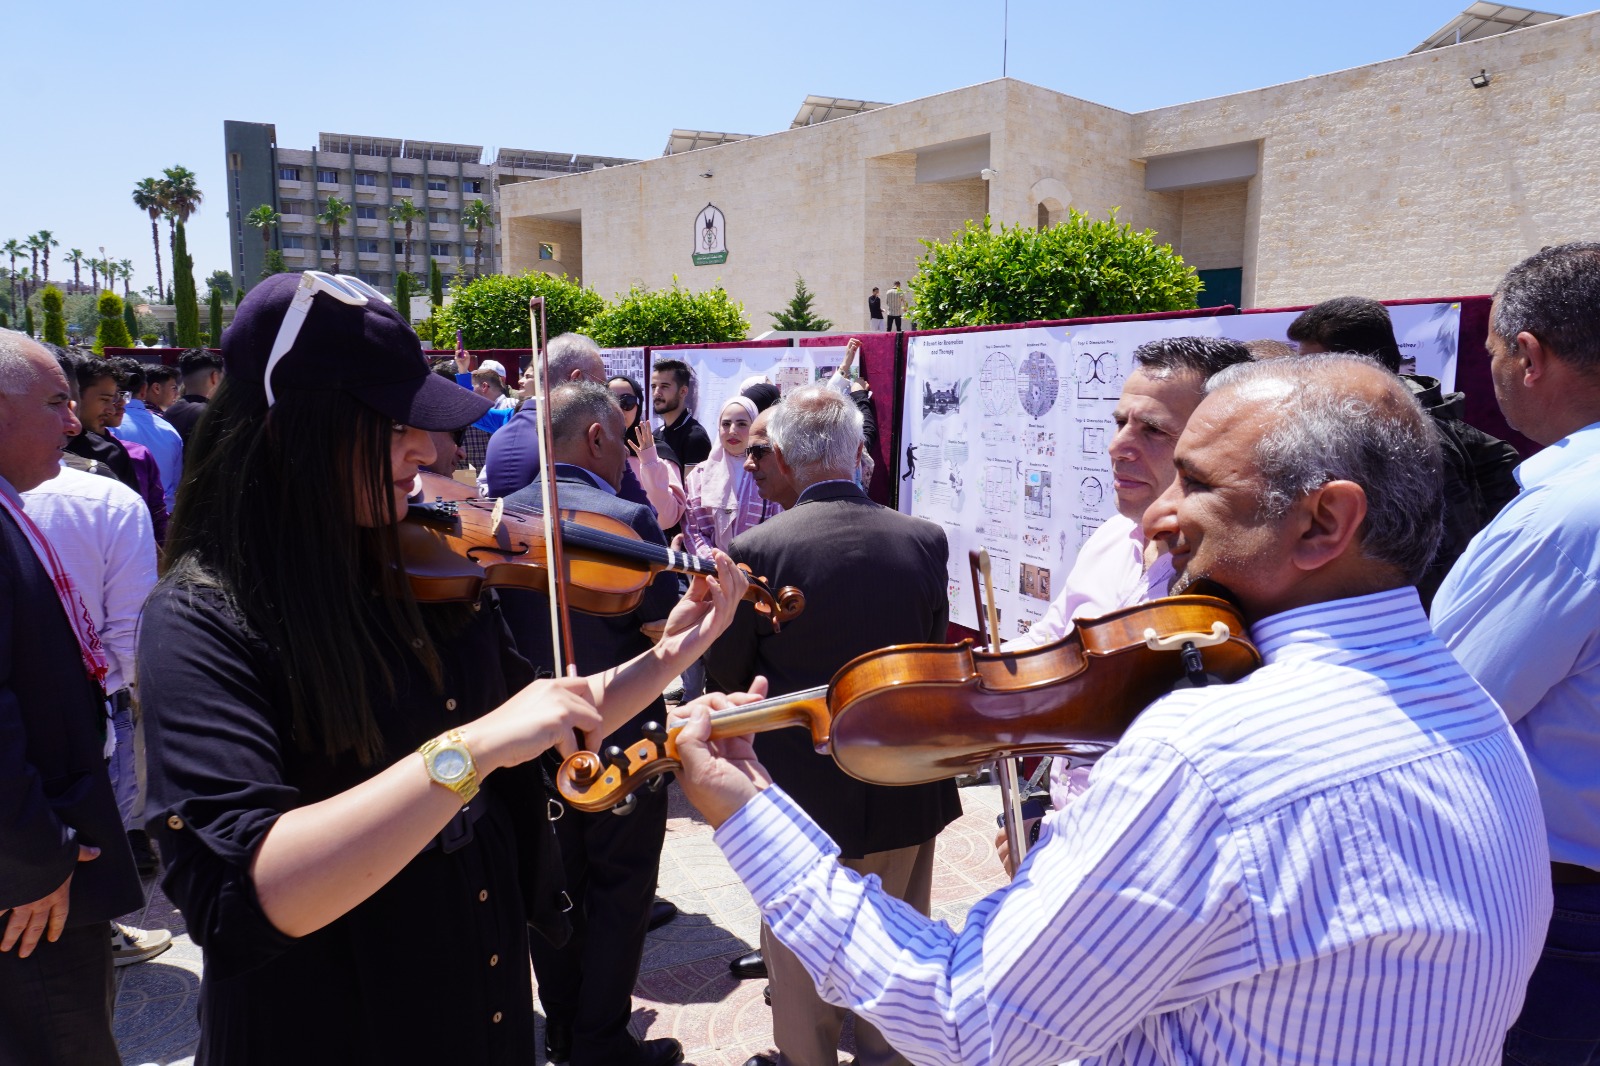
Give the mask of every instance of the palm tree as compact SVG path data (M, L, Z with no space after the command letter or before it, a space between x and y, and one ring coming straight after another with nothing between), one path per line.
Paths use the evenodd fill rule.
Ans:
M175 166L164 169L164 178L161 182L165 210L169 221L169 242L175 243L176 224L185 224L198 209L203 200L203 194L196 185L196 175L185 167Z
M484 228L494 223L492 208L484 200L475 200L466 204L462 211L462 220L464 224L473 228L476 232L474 243L474 251L475 255L473 275L476 278L481 276L482 250Z
M39 234L28 235L24 242L31 254L31 263L32 275L37 278L39 270L39 255L41 248L41 243Z
M394 225L403 225L405 237L404 268L406 273L411 273L412 247L412 231L413 223L425 217L425 212L419 208L408 198L402 198L390 206L389 221Z
M74 272L74 280L73 287L75 292L81 290L81 267L87 258L82 250L73 248L63 257L65 262L73 266Z
M9 257L10 275L10 296L14 314L18 308L16 297L16 281L17 277L16 258L24 253L24 246L15 239L8 239L0 249Z
M316 221L321 225L331 226L332 232L332 248L335 274L339 273L341 266L341 228L348 219L352 209L351 205L343 201L338 196L330 196L325 203L325 210L316 215Z
M59 240L55 239L52 232L47 230L41 230L34 236L38 241L43 260L43 284L49 284L49 264L50 248L59 246Z
M23 266L16 273L21 280L23 293L22 298L22 307L26 306L31 296L31 283L34 277L28 266Z
M272 229L281 223L281 214L272 208L271 204L261 204L245 216L245 222L260 231L265 251L270 248L271 234Z
M123 259L117 263L118 271L124 284L124 296L125 300L131 300L130 283L134 270L131 260Z
M159 233L158 224L166 209L164 188L160 179L151 177L140 180L133 191L132 198L136 206L148 213L152 230L152 238L155 254L158 290L164 291L164 284L159 244Z

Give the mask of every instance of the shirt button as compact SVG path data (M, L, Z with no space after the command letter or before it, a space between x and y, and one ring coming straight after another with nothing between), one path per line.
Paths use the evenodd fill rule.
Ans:
M453 698L448 698L445 705L447 710L454 711L457 707L457 700Z
M479 902L485 902L488 897L487 889L479 891L478 898Z
M498 964L499 958L498 954L492 954L489 960L490 967L496 967Z
M491 1021L496 1024L501 1022L503 1017L503 1013L497 1010L493 1015Z
M180 816L173 814L167 820L167 824L170 829L177 830L184 828L184 823Z

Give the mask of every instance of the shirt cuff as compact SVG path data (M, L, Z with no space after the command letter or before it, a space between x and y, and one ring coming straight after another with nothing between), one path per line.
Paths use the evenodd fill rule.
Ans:
M715 831L713 839L719 846L759 907L764 909L816 865L839 856L839 848L815 822L778 786L772 784L738 810Z

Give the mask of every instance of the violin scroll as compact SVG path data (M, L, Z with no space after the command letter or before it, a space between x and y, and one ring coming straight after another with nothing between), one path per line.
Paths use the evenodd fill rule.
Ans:
M557 772L556 783L563 800L575 809L588 813L599 813L619 806L636 791L665 774L681 769L672 737L659 723L649 722L644 726L642 738L625 748L609 747L603 755L582 749L565 759Z
M781 631L782 626L803 612L805 605L804 593L792 586L782 586L774 595L766 578L753 575L745 564L737 564L751 579L745 598L753 603L755 610L770 621L775 632Z

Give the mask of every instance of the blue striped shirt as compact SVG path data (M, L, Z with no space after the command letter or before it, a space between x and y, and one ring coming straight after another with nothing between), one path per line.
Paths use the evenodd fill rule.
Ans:
M1041 839L1012 884L977 903L960 933L929 920L837 864L833 843L775 786L720 826L716 837L779 938L796 952L826 999L868 1017L907 1058L918 1064L1175 1063L1499 1064L1502 1036L1519 1010L1552 910L1548 860L1538 799L1526 760L1502 713L1433 636L1413 589L1407 588L1296 609L1262 621L1251 631L1267 665L1237 684L1173 693L1150 707L1099 765L1074 803L1047 816Z

